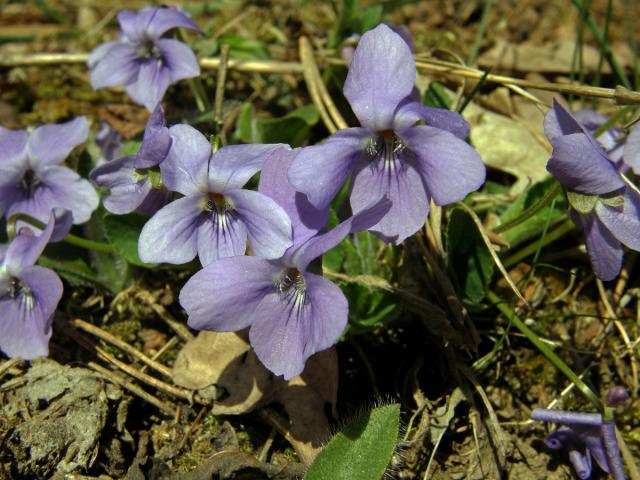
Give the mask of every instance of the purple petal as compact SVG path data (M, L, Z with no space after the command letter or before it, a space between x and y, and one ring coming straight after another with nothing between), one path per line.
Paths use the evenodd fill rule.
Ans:
M138 244L138 251L140 259L147 263L163 263L182 264L190 261L195 257L197 252L198 228L202 211L200 195L191 195L174 201L160 210L146 223L141 232Z
M196 77L200 75L200 68L194 52L186 45L178 40L168 39L158 39L156 44L162 56L162 58L170 72L170 82L174 83L182 79Z
M38 235L17 235L10 244L5 254L4 263L9 274L13 276L18 276L27 268L34 265L49 241L53 232L55 224L55 215L50 215L48 222L44 230Z
M459 113L443 109L425 106L418 102L414 101L407 101L398 109L394 116L393 123L393 130L402 134L407 129L413 127L419 121L424 121L430 126L449 131L459 138L463 140L469 136L470 128L468 122L465 121Z
M35 129L30 135L27 146L28 154L30 158L32 167L37 171L38 167L60 164L65 160L73 148L86 141L89 131L86 117L78 117L68 122L54 125L44 125Z
M401 101L411 94L416 78L416 69L411 50L402 38L387 26L382 24L362 36L355 51L344 86L344 93L362 126L375 131L381 131L391 128L394 112Z
M90 74L91 85L94 90L104 87L114 86L127 85L135 81L138 75L141 64L134 45L127 43L119 43L114 45L92 66Z
M126 90L135 102L145 106L151 112L153 111L164 95L171 82L171 73L168 67L164 63L162 59L150 59L140 65L137 80L126 85Z
M285 293L275 292L267 294L257 307L255 316L249 335L250 341L258 357L265 366L276 375L283 375L285 380L289 380L302 372L307 359L315 353L328 348L336 342L347 323L348 309L347 301L339 287L317 275L304 273L306 292L301 298L294 290Z
M102 43L91 52L88 58L87 63L91 70L97 63L103 59L106 55L114 46L120 43L116 41L107 41L109 42Z
M236 212L230 211L220 214L214 210L202 218L197 234L198 255L202 265L205 266L219 259L229 257L244 255L246 250L247 236L247 229L243 221Z
M267 159L276 149L286 147L281 144L249 144L245 145L234 145L221 148L214 155L210 164L209 173L208 189L212 192L223 193L233 189L238 189L245 185L246 182L262 168Z
M620 271L622 265L623 253L623 249L620 242L613 236L596 216L592 214L586 215L580 215L572 209L571 217L584 233L586 246L594 271L599 278L604 281L608 281L614 279Z
M531 419L565 425L577 425L594 426L599 427L603 422L601 413L590 413L567 411L552 409L535 408L531 415Z
M208 191L207 185L208 167L212 152L212 146L201 133L189 125L175 125L169 129L172 141L167 157L160 165L162 179L165 185L169 190L188 195L198 192L204 192Z
M234 209L247 229L248 237L254 255L267 259L276 259L282 257L285 252L292 244L292 226L288 215L275 201L265 195L255 191L237 189L228 191L225 195L232 199Z
M7 294L0 297L0 316L3 320L0 324L0 349L11 357L20 357L27 360L48 355L48 344L51 333L51 325L53 314L62 295L62 283L56 274L51 270L36 266L31 266L22 271L18 279L30 288L30 297L21 294L13 298Z
M569 427L578 437L580 439L581 445L584 445L590 454L595 458L597 463L605 472L609 471L603 442L601 436L601 434L603 423L597 426L589 425L574 425L570 424Z
M404 132L402 137L406 142L409 148L416 156L417 160L416 164L430 194L437 205L444 205L463 200L467 194L478 189L485 182L486 170L478 153L468 144L451 133L436 128L425 126L417 126Z
M372 204L341 223L326 233L313 237L298 248L297 243L285 256L301 271L305 271L307 267L313 260L337 245L349 234L368 229L379 223L382 218L389 212L392 205L388 199L384 198Z
M53 231L49 240L51 243L62 241L69 233L72 227L73 223L73 214L68 210L60 208L54 208L53 213L55 218L55 222L54 226Z
M610 473L614 480L625 480L625 476L620 449L617 442L616 433L616 427L613 419L602 424L600 438L603 450L601 459L595 454L595 447L591 451L599 465L605 472Z
M228 258L223 258L207 266L192 276L180 291L179 302L189 316L188 323L190 327L200 330L225 331L237 331L247 327L253 322L255 309L266 294L274 289L274 282L281 270L282 266L257 257L240 256Z
M26 148L29 135L25 130L11 130L0 127L0 185L5 184L6 179L5 172L14 172L21 175L27 167L27 152Z
M545 133L549 140L553 140L557 137L578 133L583 133L585 130L571 113L558 102L554 99L552 108L547 113L544 120L544 125Z
M298 246L316 234L322 228L326 225L329 215L329 208L317 209L310 203L305 195L296 191L289 182L287 173L300 149L292 150L284 148L279 148L268 158L262 169L260 177L259 191L273 199L283 208L291 220L293 237L293 243Z
M596 213L598 217L612 235L622 243L633 250L640 251L640 195L631 188L627 187L624 193L624 204L621 208L611 207L599 201L596 206Z
M604 154L601 149L595 147L586 134L576 133L557 137L552 140L553 154L547 165L547 170L554 176L566 187L579 192L590 194L605 194L621 188L625 185L615 166Z
M626 141L624 148L623 158L625 163L630 166L637 175L640 174L640 126L636 126L629 135Z
M400 243L406 238L422 228L426 220L429 209L429 198L424 185L421 174L407 161L405 155L393 160L393 166L387 165L387 160L381 157L372 162L363 163L359 170L354 173L350 201L353 212L357 214L370 206L372 202L386 196L391 202L391 208L378 224L373 226L369 229L388 242Z
M368 137L372 134L368 130L360 128L350 128L338 132L329 138L325 144L307 147L300 150L297 156L293 161L288 173L289 182L296 190L306 195L310 203L318 209L323 209L328 206L336 195L355 166L357 160L364 150Z
M143 39L145 35L145 29L157 9L155 8L147 7L138 12L130 10L122 10L118 12L117 17L119 23L123 34L127 39L132 40L139 41Z
M136 210L137 211L152 217L154 214L173 200L173 193L163 187L161 188L151 188L148 194Z
M171 136L167 127L162 107L159 103L149 118L145 128L143 140L139 150L135 158L135 168L151 168L160 164L166 157L172 142Z
M80 224L86 222L97 207L99 202L98 194L90 183L68 168L60 166L54 166L43 169L40 173L40 183L30 196L23 191L19 199L12 203L7 212L8 216L18 213L23 213L31 216L41 221L47 221L52 208L63 208L72 212L74 224Z
M149 20L146 24L146 33L153 38L158 38L170 29L177 28L186 28L195 30L202 33L201 28L183 12L175 8L160 8L156 9L146 8L139 13L144 19L149 16ZM149 11L156 10L153 12Z
M146 179L140 179L135 176L134 157L129 156L107 162L96 168L90 173L90 178L94 184L100 187L106 187L110 189L109 194L103 198L103 203L105 207L109 212L117 214L126 214L134 211L141 205L151 190L151 183Z
M590 478L592 470L592 466L591 457L589 450L583 449L579 450L577 449L573 449L569 451L569 458L579 479L580 478L584 480Z

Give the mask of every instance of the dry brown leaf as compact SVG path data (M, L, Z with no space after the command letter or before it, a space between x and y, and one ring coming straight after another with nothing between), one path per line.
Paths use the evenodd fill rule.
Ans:
M518 193L522 191L529 185L545 178L549 175L546 169L546 164L550 156L548 146L543 145L544 139L529 129L524 123L482 108L472 102L466 108L463 116L471 125L471 142L481 156L485 164L490 167L510 174L518 178L512 189L512 193Z

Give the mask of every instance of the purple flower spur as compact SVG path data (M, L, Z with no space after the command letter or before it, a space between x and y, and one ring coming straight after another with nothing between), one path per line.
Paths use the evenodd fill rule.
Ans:
M536 408L532 413L532 419L563 425L564 426L549 433L545 440L545 444L550 448L556 450L564 448L568 450L570 460L579 478L584 479L590 478L592 470L592 456L601 469L610 474L614 480L625 480L625 475L615 433L615 424L612 420L604 421L600 413L586 413Z
M616 166L590 132L582 125L563 107L555 101L554 105L545 118L545 132L553 147L553 154L547 165L547 169L565 188L571 209L571 218L584 233L586 246L595 273L601 280L611 280L617 276L621 268L623 256L623 245L640 252L640 193L621 174Z
M27 227L21 228L19 233L9 245L0 245L0 349L10 357L17 356L27 360L48 355L48 343L52 332L51 327L53 315L62 295L63 285L56 273L52 270L34 265L50 239L54 230L55 217L51 214L46 228L37 236Z
M266 159L279 145L235 145L224 147L213 153L211 144L198 130L186 125L176 125L169 129L172 141L167 158L160 164L162 180L169 190L181 193L183 197L163 207L143 227L139 241L139 255L142 260L149 263L186 263L198 255L203 266L219 258L245 254L247 238L254 253L267 258L279 258L291 244L291 223L285 211L266 195L242 188L249 179L261 169Z
M126 214L135 210L152 215L170 201L172 196L171 192L163 187L159 166L168 154L171 143L171 138L165 122L161 105L158 105L148 120L140 149L136 156L129 156L108 161L95 168L90 174L90 178L96 186L109 188L109 194L103 198L103 204L108 211L117 214Z
M80 224L86 222L97 207L99 201L97 193L91 184L76 173L62 164L73 148L85 141L88 135L88 123L84 117L79 117L66 123L40 126L29 133L23 130L10 130L0 127L0 215L9 217L18 213L27 214L43 222L48 220L52 208L62 208L70 211L73 216L73 224Z
M315 207L322 208L329 204L351 173L352 177L350 201L353 212L357 215L375 200L386 196L391 202L391 208L378 224L372 226L370 230L386 241L399 243L422 227L428 214L430 198L439 206L462 200L468 193L479 188L485 180L485 168L477 152L464 141L469 132L469 127L459 114L425 106L413 99L416 73L416 66L409 46L403 38L386 25L381 25L363 35L355 51L344 87L344 93L362 126L338 131L323 144L303 149L295 159L289 172L289 180L296 190L304 193Z
M186 28L201 31L199 27L184 13L174 8L165 8L147 7L137 12L125 10L118 13L118 19L122 31L119 41L106 42L93 50L88 61L91 72L91 84L94 89L111 86L123 85L134 101L144 106L151 112L160 101L169 86L182 79L195 77L200 74L200 69L193 51L185 44L177 40L161 37L169 30L175 28Z
M328 209L317 209L291 187L286 179L286 169L299 151L280 149L269 158L261 173L260 192L275 199L290 216L293 230L293 244L280 259L270 260L256 256L240 256L221 259L206 266L187 282L180 293L180 303L189 315L188 324L197 330L236 331L250 327L249 336L251 344L262 363L272 372L288 380L302 373L306 361L310 356L335 344L347 323L348 303L339 287L312 271L311 262L341 242L349 233L366 229L377 223L390 207L390 202L384 199L343 222L325 234L317 234L328 220Z

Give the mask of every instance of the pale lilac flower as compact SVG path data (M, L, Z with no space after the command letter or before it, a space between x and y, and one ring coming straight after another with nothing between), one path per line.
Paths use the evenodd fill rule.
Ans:
M288 380L302 373L306 361L310 356L335 344L347 323L348 303L339 287L309 269L311 262L342 241L349 233L366 229L377 223L390 207L389 202L385 199L343 222L327 233L317 234L328 220L328 209L317 209L308 202L305 196L295 191L287 182L286 171L297 152L279 149L269 158L261 173L260 192L274 198L285 210L290 217L293 230L293 245L278 260L269 260L256 256L240 256L221 259L206 266L187 282L180 293L180 303L189 315L188 324L197 330L236 331L250 327L249 339L259 359L272 372Z
M98 158L96 160L96 166L100 166L106 162L117 158L118 153L122 147L122 137L119 132L114 129L106 122L100 122L100 128L95 137L95 144L99 147L100 151Z
M600 413L586 413L536 408L532 413L532 419L558 424L564 426L550 433L545 440L545 444L552 449L568 449L570 460L579 478L584 479L590 478L592 470L592 456L601 469L610 474L614 480L624 480L625 476L619 449L615 434L615 424L612 420L604 421Z
M565 187L571 208L571 218L584 233L586 246L595 274L603 280L610 280L616 277L621 268L623 255L623 244L632 249L640 251L640 194L622 176L616 166L590 132L585 128L563 107L556 102L545 118L545 132L553 147L553 154L547 165L547 170Z
M416 73L416 68L409 45L401 36L386 25L381 25L363 35L354 54L343 92L363 127L340 130L323 144L304 149L297 157L289 171L289 180L296 189L305 194L314 206L322 208L329 204L348 177L352 175L350 201L353 213L361 212L375 200L387 196L393 205L381 221L369 229L385 240L399 243L422 227L428 214L431 197L439 206L458 201L481 186L485 177L485 168L478 154L464 140L469 132L469 127L459 114L425 106L413 99Z
M61 208L71 211L74 225L86 222L97 207L99 201L97 193L90 183L62 164L73 148L85 141L88 135L88 123L84 117L79 117L66 123L54 125L43 125L30 132L22 130L10 130L0 127L0 215L9 217L18 213L27 214L43 222L47 222L52 208Z
M196 58L192 50L182 42L169 38L161 38L164 33L173 28L186 28L202 31L184 12L174 8L147 7L137 12L125 10L118 13L118 19L122 31L119 41L111 41L98 46L91 54L88 61L91 72L91 84L94 89L111 86L123 85L133 100L152 111L161 100L169 85L182 79L195 77L200 74L200 69Z
M291 244L291 224L286 212L272 200L263 194L241 188L261 168L266 159L279 145L235 145L224 147L213 153L211 144L198 130L186 125L176 125L169 129L172 141L168 156L161 165L162 180L167 188L185 196L160 209L145 225L139 238L139 255L142 260L149 263L169 263L180 264L192 260L197 254L203 266L219 258L245 254L247 238L255 254L268 258L279 258Z
M108 211L117 214L126 214L136 210L151 215L167 204L171 199L172 193L163 186L159 167L168 154L171 143L171 138L163 114L162 107L158 105L148 120L140 149L136 156L126 156L122 158L109 161L95 168L90 174L91 181L99 187L109 188L109 194L103 198L103 204Z
M38 237L28 228L21 228L19 233L9 245L0 245L0 349L10 357L20 357L27 360L48 355L48 344L51 333L51 326L53 315L62 295L63 286L57 274L51 270L34 265L50 238L54 230L55 219L52 213L45 228Z

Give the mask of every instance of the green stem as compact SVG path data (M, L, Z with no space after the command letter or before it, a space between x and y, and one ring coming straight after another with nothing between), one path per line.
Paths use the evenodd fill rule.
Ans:
M105 243L93 241L71 234L67 234L63 239L64 242L86 249L107 253L114 253L115 251L112 245ZM15 214L8 221L9 238L15 237L15 225L17 221L22 221L43 230L46 228L46 224L26 214Z
M526 338L559 370L571 381L573 382L580 391L594 406L598 411L603 412L603 406L596 395L563 360L558 357L549 346L542 341L535 333L525 325L523 321L508 308L503 300L496 294L490 290L487 293L487 298Z
M506 259L503 263L506 267L516 264L523 259L537 252L541 248L553 242L574 229L574 225L571 220L567 220L547 235L543 235L538 241L531 244L520 250Z
M493 0L485 0L479 27L477 32L475 38L471 53L468 60L468 65L473 65L477 59L479 52L482 40L484 36L490 13L493 4Z
M586 9L582 0L571 0L574 5L578 8L580 12L586 12L586 21L602 51L603 55L607 61L617 80L627 88L632 90L632 87L624 71L617 62L609 48L605 37L600 29Z
M630 107L624 107L616 112L615 114L610 116L605 123L602 124L598 129L594 131L593 135L597 138L611 128L619 119L623 118L626 114L633 109Z
M562 187L560 183L556 182L552 188L548 190L542 198L535 204L531 206L524 211L517 217L514 219L496 227L493 232L498 234L506 231L522 223L532 217L553 201L562 190Z

